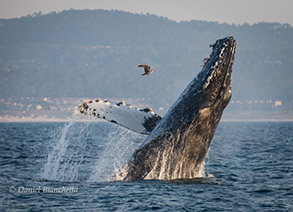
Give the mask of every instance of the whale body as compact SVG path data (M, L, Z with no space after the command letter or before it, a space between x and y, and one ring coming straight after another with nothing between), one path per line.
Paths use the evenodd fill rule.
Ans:
M139 131L149 134L141 147L135 151L131 159L122 170L119 177L125 180L154 179L158 179L167 180L183 178L194 178L204 176L204 159L209 150L210 145L223 111L228 104L231 98L231 81L232 65L234 61L236 42L232 36L217 40L212 46L212 52L209 58L206 59L203 68L199 73L191 82L168 111L163 118L149 110L132 109L141 114L140 122L136 124L142 126ZM105 110L104 107L95 105L91 103L82 104L79 109L81 113L94 115L100 112L110 117L110 121L126 127L130 129L133 128L129 124L129 119L133 121L137 120L137 116L129 117L128 121L117 117L123 116L125 112L111 112L116 111L115 106ZM115 121L116 117L119 123ZM108 120L104 115L104 119Z

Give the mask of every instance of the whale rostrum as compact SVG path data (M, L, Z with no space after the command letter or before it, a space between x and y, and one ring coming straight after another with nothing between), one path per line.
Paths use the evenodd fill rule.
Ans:
M212 52L209 58L205 59L205 63L202 69L199 73L190 83L164 116L163 119L150 109L141 110L137 108L131 108L135 115L130 115L126 113L124 109L120 112L111 112L110 107L98 106L93 101L82 104L79 108L79 112L91 115L97 114L101 111L109 117L104 116L104 119L126 127L140 133L149 134L141 147L135 151L131 159L125 166L117 178L126 180L147 179L159 179L168 180L182 178L195 178L204 176L204 161L205 157L208 152L212 139L223 112L231 98L231 75L236 45L235 39L230 36L216 41L212 46ZM115 107L130 107L123 102L119 104L108 103Z

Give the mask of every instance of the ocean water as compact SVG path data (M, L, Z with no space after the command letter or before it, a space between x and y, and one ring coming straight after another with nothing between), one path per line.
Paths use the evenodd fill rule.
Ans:
M221 122L217 129L205 165L206 177L198 179L184 179L168 181L153 180L131 181L114 181L112 177L127 161L135 149L139 147L145 137L109 123L99 122L73 122L67 123L0 123L0 211L293 211L293 122Z

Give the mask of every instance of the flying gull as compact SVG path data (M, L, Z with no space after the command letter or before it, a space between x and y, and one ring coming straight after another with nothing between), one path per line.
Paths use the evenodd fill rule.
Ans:
M140 76L148 75L156 71L152 70L151 71L151 66L150 66L146 64L141 64L143 65L138 65L138 67L143 67L144 69L144 73Z

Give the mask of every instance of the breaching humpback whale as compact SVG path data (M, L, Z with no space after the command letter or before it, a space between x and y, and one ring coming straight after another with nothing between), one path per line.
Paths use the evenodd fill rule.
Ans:
M232 36L217 40L212 46L212 52L199 73L191 82L168 111L163 118L157 115L150 109L140 109L127 105L123 102L115 104L99 100L87 102L79 106L79 111L82 113L96 116L126 127L140 133L149 134L141 147L135 151L131 159L121 172L121 178L125 180L148 179L162 179L166 180L182 178L192 178L204 176L203 170L205 157L209 149L214 133L222 115L224 109L229 103L231 96L231 75L236 43Z

